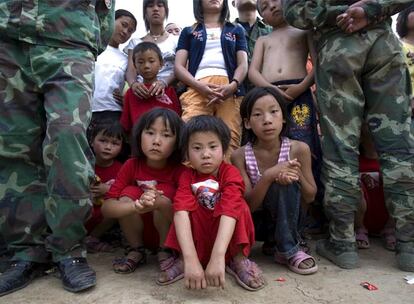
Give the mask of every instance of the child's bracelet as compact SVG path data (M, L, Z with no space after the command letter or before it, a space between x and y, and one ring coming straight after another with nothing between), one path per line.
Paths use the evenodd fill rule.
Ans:
M230 83L235 82L236 82L238 88L240 85L240 83L238 79L234 78L233 78Z

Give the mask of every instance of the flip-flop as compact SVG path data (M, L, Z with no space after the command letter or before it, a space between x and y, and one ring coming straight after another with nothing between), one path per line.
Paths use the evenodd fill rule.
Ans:
M366 249L370 248L370 244L368 236L368 232L365 228L361 227L356 230L355 234L357 246L358 249Z
M300 250L298 251L297 251L295 255L288 259L284 257L277 253L275 253L275 262L280 264L287 265L288 269L292 271L299 274L306 275L316 273L318 269L315 258ZM300 268L299 265L304 261L306 260L309 259L313 260L314 264L315 265L309 268Z
M232 259L225 269L227 273L233 276L236 280L238 284L247 290L252 291L258 291L266 286L266 282L263 277L263 284L255 288L248 285L244 282L248 281L249 276L258 278L256 277L262 276L262 272L257 265L257 264L251 261L247 258L240 262L243 263L243 267L238 270L236 264Z

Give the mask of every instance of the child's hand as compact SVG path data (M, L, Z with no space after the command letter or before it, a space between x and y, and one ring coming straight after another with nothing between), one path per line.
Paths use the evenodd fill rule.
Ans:
M101 197L105 195L108 191L110 187L110 185L106 183L104 183L98 182L100 183L95 183L90 186L90 190L93 198Z
M301 84L300 83L298 84L280 85L277 87L282 90L283 90L285 94L289 96L291 99L289 100L293 100L295 99L299 96L305 91Z
M301 174L301 165L296 159L285 162L279 163L273 167L268 169L267 173L273 181L279 184L284 185L292 184L294 182L299 181Z
M291 101L294 99L291 96L287 95L283 89L282 88L283 86L282 85L274 86L275 85L271 86L276 89L287 101Z
M157 191L153 190L146 190L141 196L139 200L135 200L134 202L134 206L138 213L145 213L153 210L154 205L156 197L159 195Z
M224 256L219 258L213 258L212 256L207 267L205 271L205 275L206 281L208 286L219 287L223 288L224 290L225 284L225 260Z
M143 83L136 81L131 85L131 88L134 94L135 95L140 98L143 99L147 99L151 96L148 89L147 88Z
M226 85L218 86L216 90L218 92L223 96L221 102L230 97L234 95L237 90L237 84L236 82L232 82Z
M184 261L184 277L185 287L189 289L204 289L207 287L207 283L205 278L205 274L203 269L199 261L197 259L193 262Z

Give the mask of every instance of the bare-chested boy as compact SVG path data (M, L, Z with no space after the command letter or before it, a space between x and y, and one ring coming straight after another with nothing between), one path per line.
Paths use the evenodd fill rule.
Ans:
M316 59L311 36L308 32L293 27L287 24L283 17L281 0L257 0L257 10L266 23L273 27L273 31L268 35L260 37L256 43L253 56L249 70L249 78L255 86L272 86L281 92L288 102L288 116L291 122L288 136L293 139L300 140L308 144L312 153L312 169L318 188L317 201L321 201L323 194L323 189L320 181L321 151L317 128L316 112L310 87L314 82L313 72L307 74L306 65L309 54Z

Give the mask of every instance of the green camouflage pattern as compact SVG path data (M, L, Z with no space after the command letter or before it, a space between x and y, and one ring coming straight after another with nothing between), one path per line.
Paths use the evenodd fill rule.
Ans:
M113 4L109 10L103 0L0 0L0 37L8 37L12 39L34 44L68 48L88 48L96 56L103 51L106 47L112 34L114 23L114 0L110 1Z
M93 166L94 157L86 138L86 130L91 117L91 102L93 87L94 58L110 37L112 30L114 7L113 0L111 9L107 9L104 1L0 1L0 111L1 115L0 126L0 232L13 255L13 260L25 260L46 263L51 258L56 262L66 258L86 256L86 251L81 243L86 233L84 222L88 218L91 208L89 186L94 177Z
M330 237L336 241L355 242L354 229L354 215L361 200L361 191L359 185L359 165L358 161L361 125L363 121L367 122L380 158L381 171L383 176L386 205L390 213L396 221L396 236L399 241L408 242L414 247L414 136L410 129L411 121L410 99L411 85L399 42L386 21L371 26L366 30L352 34L345 34L333 26L329 28L320 17L322 13L327 18L331 10L338 11L329 4L347 1L307 1L285 0L284 7L287 21L293 25L303 28L309 28L321 26L327 30L315 30L318 54L315 72L318 102L321 114L320 121L322 134L323 164L323 178L326 188L324 207L330 222ZM414 1L375 1L379 3L389 2L402 4ZM382 7L381 12L388 11Z

